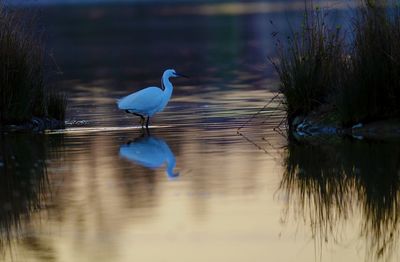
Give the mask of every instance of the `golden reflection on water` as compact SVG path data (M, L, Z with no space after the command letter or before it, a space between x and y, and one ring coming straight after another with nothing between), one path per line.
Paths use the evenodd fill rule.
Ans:
M208 139L199 138L191 139L201 131L195 129L176 132L172 129L167 130L161 129L156 131L158 137L163 137L170 145L176 156L178 169L182 175L175 181L169 181L162 170L151 170L121 159L118 153L120 146L140 133L134 131L119 133L112 132L84 134L65 133L65 158L59 161L68 168L63 174L62 184L52 196L50 203L51 208L34 214L29 221L27 232L29 236L20 235L20 242L16 243L13 252L17 259L39 257L48 252L61 261L111 261L128 261L133 258L171 261L175 258L180 260L188 258L195 261L209 257L238 261L247 257L262 258L265 254L261 248L263 242L279 236L268 231L264 232L260 228L269 227L268 223L264 224L268 218L268 202L273 201L265 193L268 181L265 177L273 176L275 167L270 166L270 161L247 144L241 144L239 137L235 136L234 130L226 130L224 135L238 142L219 145L220 141L212 137ZM243 245L239 253L225 251L232 245ZM254 151L254 156L242 153ZM199 251L203 249L208 249L207 254ZM43 246L46 252L36 246ZM51 165L59 165L57 161ZM49 174L50 181L53 174ZM35 246L28 245L35 242Z
M283 117L283 112L271 110L279 106L278 100L241 130L244 136L237 135L236 130L274 94L256 99L251 97L261 97L261 91L254 90L247 92L232 91L226 94L218 91L187 97L179 95L159 117L153 120L150 132L160 143L159 148L167 147L175 160L174 172L179 172L180 176L171 181L164 172L168 161L152 166L130 160L121 155L121 148L144 138L133 117L121 114L109 100L95 100L97 104L79 116L89 116L87 124L41 135L9 134L3 139L0 163L8 165L8 175L2 184L5 188L1 204L3 212L0 219L5 261L130 261L134 260L155 261L263 261L270 257L275 261L366 261L370 258L396 261L398 254L396 250L398 235L398 150L395 144L346 143L346 141L331 145L287 144L287 139L273 130ZM17 170L35 174L36 180L16 179ZM74 106L69 110L80 112L90 98L89 94L85 100L74 101ZM20 190L30 180L28 190ZM206 98L219 97L218 103Z
M206 132L196 127L152 128L152 136L162 139L169 147L176 159L176 169L181 175L175 180L169 180L165 173L165 168L150 169L120 157L120 147L141 136L138 130L114 130L90 133L66 133L62 135L63 143L54 145L57 152L63 152L61 157L48 162L47 180L50 186L38 195L52 193L46 204L47 208L30 213L29 218L19 217L23 230L11 236L13 261L130 261L134 260L149 261L262 261L271 256L274 261L309 261L315 258L315 232L299 227L298 220L285 220L285 207L292 202L292 193L278 191L284 170L278 156L285 152L279 149L271 150L271 155L265 154L235 133L236 129L210 130ZM364 221L357 211L347 217L348 221L339 228L332 228L332 232L339 232L344 235L345 249L332 241L323 244L324 258L345 261L360 261L359 247L364 245L358 239L358 230L352 227ZM264 135L256 125L243 131L257 137ZM48 139L58 138L61 134L49 134ZM275 139L282 142L283 138L277 135Z
M233 91L228 94L214 92L220 99L218 104L197 96L172 102L167 111L153 122L149 136L143 136L140 129L134 125L135 119L112 109L114 105L106 101L92 108L89 124L57 131L34 137L37 143L28 143L32 137L24 135L7 135L1 156L15 154L14 159L6 160L10 167L17 168L27 158L22 170L28 170L35 162L43 163L42 168L32 171L39 179L26 192L17 182L7 187L9 193L2 203L4 209L10 203L24 207L9 209L1 218L2 234L5 261L130 261L134 260L155 261L262 261L270 257L277 261L331 261L364 261L368 258L397 258L398 217L396 208L399 191L394 180L397 166L395 146L343 143L333 146L292 145L282 136L273 130L282 117L282 112L272 112L278 105L278 101L241 130L244 136L237 135L236 131L255 110L252 104L263 105L260 101L251 101L250 97L259 95L260 90L243 93ZM142 140L142 151L148 149L146 138L155 138L157 146L151 150L163 152L157 164L124 157L120 149ZM179 172L179 177L172 180L165 174L169 159L175 159L174 172ZM237 115L231 113L239 100L242 106ZM23 198L13 198L13 191L26 193ZM377 183L380 178L388 178L387 183ZM99 127L94 125L99 120L106 124ZM81 110L78 101L72 110ZM378 173L372 176L367 174L367 170ZM27 150L33 153L24 157Z

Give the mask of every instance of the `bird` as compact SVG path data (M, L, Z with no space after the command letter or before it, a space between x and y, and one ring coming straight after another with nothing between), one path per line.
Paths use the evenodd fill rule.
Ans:
M175 157L173 153L166 142L162 139L154 136L148 136L134 140L122 145L119 152L120 157L121 157L140 165L151 169L155 169L161 167L165 162L166 173L169 179L173 179L179 176L179 173L174 173L174 169L176 165Z
M170 99L173 91L173 86L169 79L169 78L174 77L188 77L182 74L178 73L173 69L168 69L164 71L161 80L161 87L151 86L133 93L121 98L117 102L118 108L141 118L141 123L142 129L145 123L145 119L147 116L146 125L146 130L148 128L150 117L154 116L157 113L163 111Z

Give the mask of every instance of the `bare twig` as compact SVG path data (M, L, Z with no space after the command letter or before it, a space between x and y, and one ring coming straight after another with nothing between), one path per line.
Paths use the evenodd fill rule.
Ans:
M264 108L262 108L257 112L251 116L248 120L237 129L238 134L239 132L239 131L249 123L257 116L269 106L280 94L279 93L277 94L273 97L270 100L267 104L262 107Z

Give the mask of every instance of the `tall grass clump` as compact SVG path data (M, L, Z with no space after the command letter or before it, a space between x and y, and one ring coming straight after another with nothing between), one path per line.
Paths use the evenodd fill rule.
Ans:
M285 45L278 43L278 62L274 64L280 79L280 91L284 95L288 119L290 125L296 116L305 116L311 112L319 109L322 104L330 109L338 122L345 126L360 122L370 122L376 120L400 117L400 2L396 0L390 1L357 0L358 6L355 10L354 17L349 19L349 24L344 26L349 28L349 32L345 33L340 26L329 25L326 16L319 8L315 8L311 0L305 2L304 22L299 32L293 33Z
M42 35L32 24L32 19L25 19L21 15L7 9L0 4L0 112L0 124L17 124L29 121L32 117L49 118L53 118L64 121L66 102L65 95L58 92L46 85L45 80L45 50L42 41Z
M344 124L349 124L359 122L367 122L379 119L391 118L400 116L400 15L399 2L397 2L363 0L354 20L353 27L354 38L350 52L350 75L348 81L344 81L340 91L337 103L340 117Z
M294 32L288 39L287 46L278 41L278 56L279 62L273 64L278 73L280 80L280 92L284 94L286 100L285 104L289 123L298 115L305 115L330 101L331 95L338 85L343 65L343 57L339 54L342 54L344 49L344 38L340 27L333 28L329 28L325 21L327 16L319 7L314 8L312 3L306 6L302 26L300 32Z

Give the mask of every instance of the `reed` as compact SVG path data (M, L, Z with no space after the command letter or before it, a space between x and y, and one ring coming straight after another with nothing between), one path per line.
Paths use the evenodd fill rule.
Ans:
M379 119L392 118L396 118L400 116L400 51L399 47L400 39L400 11L398 3L394 1L390 3L386 1L368 1L366 0L361 2L361 7L357 10L352 27L354 37L353 38L352 48L349 53L350 58L348 75L346 81L343 81L338 94L337 105L340 118L345 125L361 122L369 122Z
M400 49L398 45L400 41L400 10L398 2L360 0L354 16L346 27L350 28L347 33L342 30L340 26L329 24L325 13L310 1L305 1L304 23L298 32L294 32L285 44L278 43L278 62L274 63L280 79L280 91L285 97L285 104L290 125L295 116L305 116L311 112L317 110L323 105L329 108L343 126L348 126L360 122L370 122L376 120L400 117Z
M344 36L340 27L330 28L326 23L326 14L319 8L314 6L312 2L305 2L305 8L304 17L300 32L295 32L289 37L286 46L278 41L278 58L279 62L273 64L280 78L280 91L285 97L285 102L289 123L298 115L306 115L324 104L329 103L331 99L331 95L338 85L340 80L340 76L343 70L343 62Z
M13 12L0 5L0 115L0 124L16 124L23 123L30 120L33 116L37 117L48 118L53 117L59 120L64 120L65 115L66 101L65 95L60 93L54 88L49 87L45 81L46 68L45 63L46 57L42 33L37 30L32 19L27 19L17 12Z

